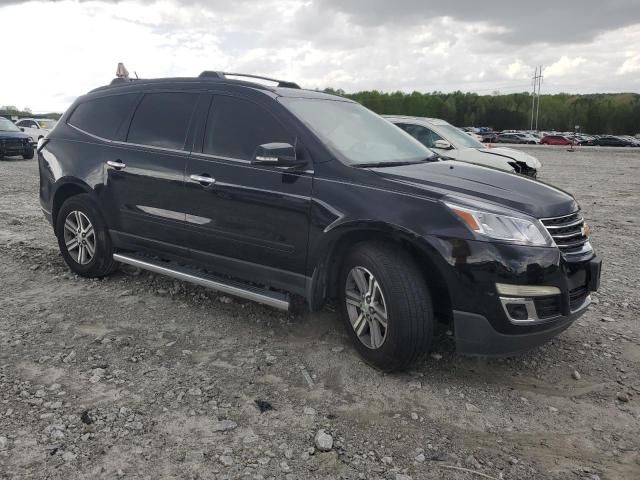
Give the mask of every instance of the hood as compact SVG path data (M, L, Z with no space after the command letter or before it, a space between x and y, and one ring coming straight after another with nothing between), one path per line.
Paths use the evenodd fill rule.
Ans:
M502 157L516 161L526 163L529 168L533 168L539 170L542 166L540 161L536 158L526 153L515 149L504 147L495 147L491 148L476 149L478 152L489 155L493 155Z
M0 131L0 139L21 139L30 138L30 136L22 132L21 132Z
M553 186L523 176L485 167L454 161L445 161L384 168L372 168L371 170L389 184L389 188L396 190L400 187L404 190L438 199L448 195L488 201L539 218L545 218L566 215L579 209L577 203L571 195ZM396 186L392 187L393 182Z

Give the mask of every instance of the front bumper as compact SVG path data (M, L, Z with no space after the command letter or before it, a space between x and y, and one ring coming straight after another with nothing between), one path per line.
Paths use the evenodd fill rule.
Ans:
M32 147L30 144L20 143L16 143L0 142L0 156L4 157L19 156L26 155Z
M470 355L497 356L507 356L517 354L537 347L547 342L565 330L578 318L585 313L590 302L588 300L581 309L547 323L547 327L543 330L519 334L504 334L495 330L491 324L484 316L467 312L453 311L455 333L456 349L459 353Z
M557 248L521 246L482 241L438 238L431 237L431 246L439 252L438 269L442 274L441 282L446 285L449 302L447 311L452 312L457 350L464 353L488 355L507 355L532 348L545 342L567 328L572 322L586 311L590 301L589 294L599 288L601 260L591 251L576 255L564 255ZM505 296L498 293L496 283L523 286L543 286L554 287L560 293L545 297L529 298L510 297L516 303L532 300L535 305L537 316L510 316L503 300Z
M552 317L540 319L536 316L530 321L514 321L504 309L504 315L512 324L509 333L499 332L483 315L458 310L454 310L453 315L456 345L456 350L461 353L473 355L489 355L506 356L532 349L548 341L566 329L578 318L585 313L591 302L590 293L597 290L600 284L601 260L595 256L588 261L580 263L580 267L573 273L583 284L585 295L578 305L572 304L571 292L563 300L569 304L569 309ZM504 297L500 297L501 302L504 308ZM531 304L535 306L535 302L531 298ZM512 299L516 302L523 299ZM518 331L518 327L522 327L522 331Z

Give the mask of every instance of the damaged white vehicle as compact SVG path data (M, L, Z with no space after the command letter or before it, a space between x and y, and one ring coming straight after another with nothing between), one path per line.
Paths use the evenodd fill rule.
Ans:
M521 151L505 147L495 147L489 148L464 132L443 120L423 117L395 116L384 115L384 117L411 135L427 147L435 151L443 157L517 173L536 178L542 165L538 159Z

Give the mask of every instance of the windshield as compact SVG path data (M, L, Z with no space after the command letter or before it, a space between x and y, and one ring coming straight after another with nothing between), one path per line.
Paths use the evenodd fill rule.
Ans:
M281 97L280 101L302 121L336 153L343 162L351 165L379 163L392 163L419 162L436 156L433 152L391 123L359 104L350 102L316 99L291 98Z
M450 124L436 125L436 132L440 135L455 147L458 148L486 148L483 144L476 139Z
M0 117L0 131L2 131L19 132L20 130L14 123L7 119L3 117Z
M55 126L56 122L57 121L51 120L36 120L39 125L41 129L45 129L50 130Z

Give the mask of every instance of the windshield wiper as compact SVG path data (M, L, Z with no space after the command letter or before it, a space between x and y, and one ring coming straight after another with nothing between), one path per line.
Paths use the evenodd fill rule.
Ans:
M419 164L431 161L435 159L433 157L429 157L423 160L413 161L388 161L378 162L360 163L352 165L357 168L373 168L390 167L410 165L415 164Z

